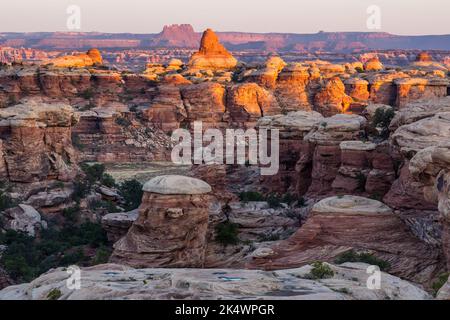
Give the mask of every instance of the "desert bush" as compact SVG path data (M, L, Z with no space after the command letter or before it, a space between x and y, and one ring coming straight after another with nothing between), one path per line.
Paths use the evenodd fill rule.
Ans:
M230 222L231 221L227 221L221 223L216 226L216 241L220 243L225 246L230 245L236 245L240 242L238 235L238 225Z
M127 211L133 210L139 207L142 199L143 193L142 189L143 185L139 181L135 180L127 180L120 184L119 188L119 192L124 199L125 203L124 209Z
M116 124L117 124L123 127L127 127L131 125L132 124L131 121L126 118L122 117L119 117L115 119Z
M432 287L434 296L436 296L439 291L445 284L448 280L449 279L450 273L444 273L440 275L439 275L436 281L434 283L433 281Z
M311 279L323 279L332 278L334 275L334 271L327 265L322 262L315 262L312 264L312 268L309 275Z
M373 128L377 128L381 130L380 131L379 136L384 139L387 139L389 136L389 126L395 114L394 110L391 108L388 109L378 108L375 112L372 122L372 124Z
M261 193L257 192L249 191L251 192L241 192L239 196L240 200L244 202L251 202L264 201L265 199L263 195Z
M389 262L386 261L376 257L374 255L367 253L358 253L353 250L350 250L339 255L335 260L336 264L341 264L347 262L359 262L366 263L370 265L375 265L377 266L383 271L389 270L390 266Z

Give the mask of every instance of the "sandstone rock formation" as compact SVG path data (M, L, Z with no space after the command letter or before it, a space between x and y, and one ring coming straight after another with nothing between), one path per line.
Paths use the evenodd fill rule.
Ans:
M23 204L19 204L19 206L11 209L5 210L0 219L4 224L5 229L9 229L26 233L31 236L35 236L37 230L44 228L45 229L47 225L44 221L41 220L41 214L32 207L28 205Z
M47 179L58 179L66 182L73 177L77 169L76 153L72 146L71 137L71 128L77 121L73 109L68 105L59 103L53 104L46 104L35 100L31 100L12 107L0 109L0 139L2 140L3 158L8 174L8 180L16 182L29 182Z
M208 193L212 190L208 184L198 179L179 176L161 176L152 179L145 184L143 189L144 193L142 203L139 209L139 217L133 224L127 235L115 244L111 261L137 267L203 267L204 259L206 244L205 238L208 225L209 208L212 203Z
M102 217L102 225L106 232L108 236L108 240L112 242L116 242L126 235L128 231L137 219L139 214L138 209L132 211L124 213L111 213L106 215Z
M365 63L364 68L367 71L379 71L383 69L384 67L382 63L380 61L378 57L374 57L370 59Z
M237 61L225 48L219 41L218 37L211 29L207 29L204 33L201 40L200 47L198 52L193 54L188 64L189 68L196 70L226 70L233 69L237 66Z
M271 247L273 253L263 257L255 257L249 266L260 267L273 270L283 268L297 267L316 260L333 261L338 255L351 249L371 252L390 263L390 273L421 283L427 283L441 267L439 263L439 252L428 246L412 235L406 225L398 217L394 215L391 209L382 203L374 200L355 196L339 196L325 199L319 202L314 206L306 223L289 239Z
M44 64L50 64L55 67L62 68L69 68L73 67L80 68L103 64L103 60L100 51L97 49L90 49L86 54L82 54L70 56L64 56L50 60Z
M352 98L346 95L345 91L345 87L342 81L337 77L333 77L335 78L330 79L326 84L315 96L314 102L316 111L320 112L323 116L330 116L341 113L345 113L349 109L352 102Z
M236 84L230 88L227 93L227 111L233 123L244 124L244 127L248 122L250 125L255 122L261 117L266 115L268 116L282 113L276 100L270 92L253 83Z
M412 284L386 273L382 273L383 285L381 290L369 290L366 285L367 276L365 264L348 263L340 266L329 265L335 275L329 279L315 280L307 279L313 266L305 266L301 268L271 272L248 270L218 269L214 270L202 269L135 269L113 264L100 265L82 270L83 284L81 290L69 290L65 284L70 275L62 269L57 269L40 277L33 282L10 287L0 291L0 300L47 300L49 292L56 289L61 292L60 300L100 300L117 299L150 300L155 299L166 300L238 300L243 299L262 300L266 299L301 300L380 300L388 298L394 300L425 300L431 298L426 292Z

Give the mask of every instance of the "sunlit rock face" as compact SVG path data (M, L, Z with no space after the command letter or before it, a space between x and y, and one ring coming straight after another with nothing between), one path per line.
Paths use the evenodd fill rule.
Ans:
M334 77L329 80L326 84L316 95L314 100L315 104L315 109L323 115L326 116L330 116L341 113L345 113L349 109L352 102L353 102L352 98L348 96L345 92L345 87L342 81L338 77Z
M202 70L227 70L235 68L237 64L237 60L232 56L220 42L216 34L211 29L207 29L204 33L201 40L199 51L192 56L188 64L189 68L193 69Z
M390 263L390 272L400 276L420 283L424 283L430 280L439 266L439 252L428 246L412 235L407 227L399 217L395 215L389 207L379 201L355 196L339 196L324 199L313 206L307 222L291 237L287 240L271 246L272 253L262 257L255 257L249 266L259 267L270 269L289 268L306 264L310 261L333 261L338 255L351 249L357 250L368 251Z
M117 262L136 267L203 267L204 261L209 211L211 203L211 187L206 183L198 179L181 176L160 176L148 181L143 188L144 194L138 217L126 235L114 245L114 252L110 261Z
M79 68L86 67L103 64L103 60L100 51L97 49L90 49L86 54L82 54L70 56L65 56L47 61L45 64L50 64L56 67L61 68L66 68L75 67Z
M380 61L378 57L374 57L370 59L365 63L364 68L367 71L379 71L384 69L384 68L383 64Z

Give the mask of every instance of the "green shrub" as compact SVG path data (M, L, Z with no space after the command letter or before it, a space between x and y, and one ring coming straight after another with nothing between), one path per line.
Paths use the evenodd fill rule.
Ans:
M47 295L47 299L50 300L57 300L62 296L62 292L60 290L55 288L56 289L52 289Z
M74 187L73 185L74 190L72 196L73 199L77 202L78 202L82 199L87 196L91 189L91 185L88 181L84 181L83 179L78 177L74 182Z
M253 202L264 201L265 199L263 195L258 192L254 192L250 191L251 192L241 192L239 196L241 201L246 202Z
M92 89L91 88L84 90L81 94L80 92L80 97L81 97L87 100L91 99L94 95L94 93Z
M143 186L139 181L135 180L127 180L120 184L119 188L119 192L124 199L125 203L124 210L129 211L139 208L141 202L143 194L142 190Z
M27 282L31 281L43 273L53 268L75 264L82 265L90 265L89 258L85 256L83 247L89 247L92 249L108 247L108 240L105 232L99 224L86 222L77 227L74 223L66 223L60 230L51 226L47 229L41 231L40 238L33 238L22 232L18 232L10 230L0 235L0 244L4 244L8 247L3 253L0 260L0 264L14 280L19 281Z
M353 250L350 250L339 255L335 260L336 264L341 264L347 262L359 262L366 263L370 265L375 265L377 266L383 271L389 270L390 266L389 262L386 261L378 258L368 253L358 253Z
M62 214L65 219L69 222L76 222L80 212L80 207L78 204L73 207L67 208L63 210Z
M357 182L357 186L358 190L363 191L365 190L366 183L367 179L365 175L363 173L359 172L358 172L356 176Z
M92 184L101 180L105 172L105 166L102 164L96 164L90 165L86 163L82 163L84 164L81 164L81 168L85 174L86 175L86 179Z
M327 265L322 262L315 262L312 264L312 268L313 267L310 272L310 278L315 279L323 279L332 278L334 275L334 271Z
M131 125L132 124L131 121L126 118L122 117L119 117L115 119L116 124L117 124L123 127L127 127Z
M0 211L4 211L5 210L13 207L17 205L16 204L14 200L9 196L7 194L0 190Z
M100 209L104 209L105 210L109 213L116 213L121 211L112 201L106 200L108 201L101 200L99 201L94 201L90 203L90 208L94 210Z
M116 186L116 183L114 179L110 174L104 173L100 181L102 185L112 188Z
M216 241L220 243L225 246L230 245L237 245L240 241L238 235L238 225L230 222L231 221L227 221L222 223L221 223L216 226Z
M439 275L438 279L434 282L433 281L432 287L434 296L436 296L440 289L445 285L449 278L450 274L450 273L444 273L440 275Z
M355 70L359 73L364 73L365 72L363 68L359 67L356 67Z
M281 203L282 199L278 196L274 194L272 194L268 196L266 200L268 203L270 208L278 208L282 207Z
M110 249L104 246L102 246L97 249L93 264L96 265L100 264L104 264L108 262L111 254L112 253Z
M388 109L378 108L375 112L372 122L372 123L373 128L375 128L381 129L379 136L384 139L387 139L389 136L389 126L395 114L394 110L391 108Z

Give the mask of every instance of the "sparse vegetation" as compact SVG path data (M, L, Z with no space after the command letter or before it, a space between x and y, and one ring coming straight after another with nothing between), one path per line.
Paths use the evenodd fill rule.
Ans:
M85 222L78 226L71 222L67 222L59 229L55 226L51 226L46 230L42 230L39 238L33 238L22 232L9 230L0 235L0 244L6 245L7 249L4 251L0 260L0 264L8 273L12 278L18 281L30 281L52 268L76 264L82 266L86 266L93 265L105 255L104 252L108 244L106 233L102 228L100 224L89 222ZM92 252L94 256L86 256L85 252ZM97 253L100 249L99 257L97 257Z
M225 246L230 245L237 245L240 241L238 235L238 225L233 223L229 221L226 221L221 223L216 226L216 241Z
M365 189L367 178L363 173L359 172L358 172L356 176L357 182L357 184L358 190L362 191L366 190Z
M261 193L257 192L250 191L248 192L244 192L240 193L239 197L241 201L246 202L250 202L265 201L265 199L263 195Z
M434 296L436 296L439 291L445 284L448 280L450 275L450 273L444 273L440 275L439 276L436 281L432 284L432 287Z
M308 278L316 280L319 279L323 279L332 278L334 275L334 271L327 265L322 262L314 262L312 265L313 268L311 270Z
M379 130L379 137L386 139L389 137L389 126L395 114L394 110L391 108L388 109L378 108L375 112L372 122L373 129L374 128Z
M80 93L80 97L81 97L87 100L91 99L94 95L93 89L89 88Z
M390 268L390 264L386 261L378 258L371 254L367 253L358 253L353 250L352 250L345 252L338 256L335 260L336 264L341 264L347 262L359 262L366 263L370 265L375 265L379 267L381 271L386 271Z
M57 300L62 296L62 292L60 290L55 288L56 289L52 289L47 295L47 299L50 300Z
M135 180L128 180L119 185L119 192L124 199L125 203L124 210L129 211L139 208L141 202L143 194L142 190L143 186L139 181Z
M122 117L117 117L119 118L116 118L115 122L120 126L125 127L131 126L131 121L126 118Z

